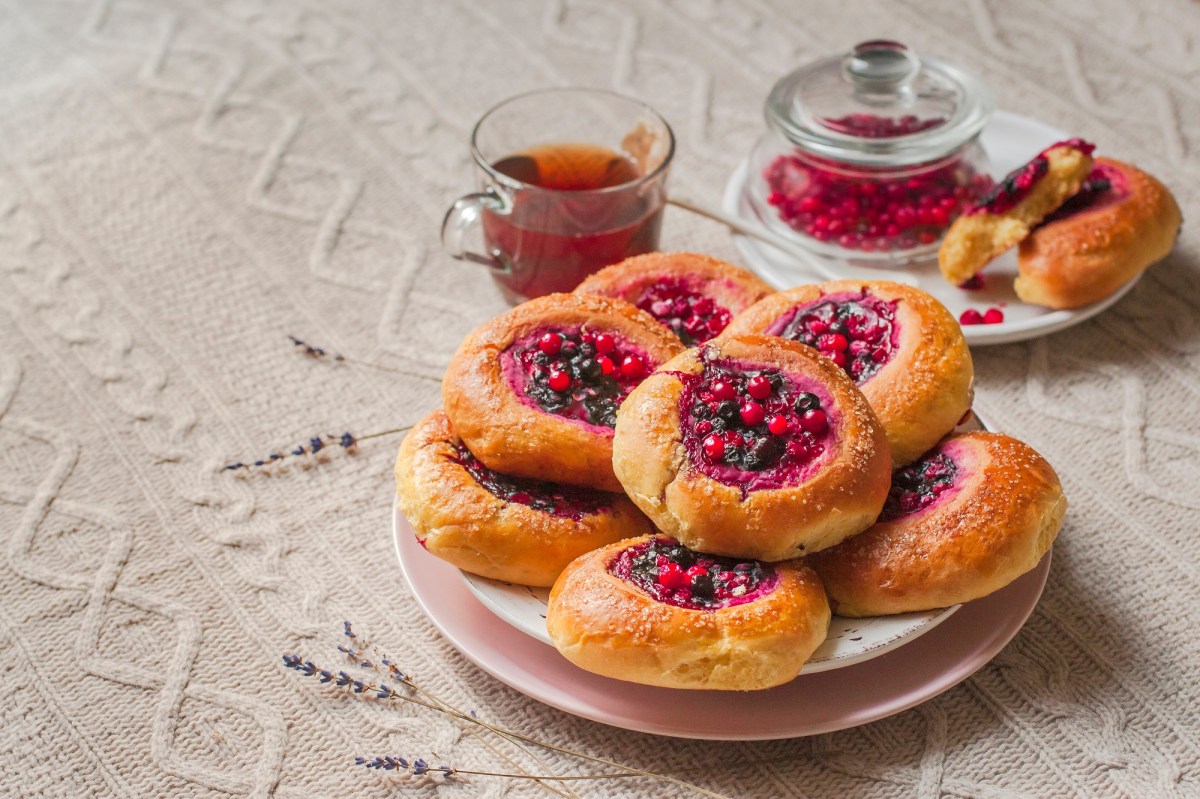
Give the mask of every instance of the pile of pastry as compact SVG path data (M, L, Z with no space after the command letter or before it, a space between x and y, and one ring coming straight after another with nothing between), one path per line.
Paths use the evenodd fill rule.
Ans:
M775 293L752 273L694 254L652 254L614 265L585 281L575 292L534 299L482 325L462 342L443 379L443 406L414 427L401 446L396 471L400 506L425 549L466 571L510 582L551 587L548 634L564 657L585 669L614 678L668 687L749 690L779 685L795 677L826 636L831 615L871 616L939 608L985 596L1035 567L1059 531L1067 504L1054 471L1031 447L996 433L950 434L972 408L973 366L960 326L941 304L920 290L886 282L832 282Z

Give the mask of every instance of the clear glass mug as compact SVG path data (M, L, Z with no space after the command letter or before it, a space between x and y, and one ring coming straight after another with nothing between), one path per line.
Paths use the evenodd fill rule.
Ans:
M477 123L471 136L471 149L481 189L458 199L447 212L442 227L442 244L452 257L485 265L508 301L514 303L553 292L570 291L590 274L627 257L657 250L666 198L666 181L675 145L672 129L660 115L645 104L601 89L545 89L510 98L489 110ZM468 237L482 239L482 246L470 247Z

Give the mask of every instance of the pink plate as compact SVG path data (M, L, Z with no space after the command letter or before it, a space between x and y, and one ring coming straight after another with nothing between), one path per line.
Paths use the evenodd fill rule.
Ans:
M398 508L394 512L394 539L401 567L418 604L451 644L485 672L532 698L572 714L626 729L675 737L723 740L768 740L819 734L863 724L906 710L956 685L988 662L1016 635L1038 601L1047 579L1051 558L1048 552L1037 568L998 592L965 605L936 628L899 649L847 668L802 676L784 686L757 692L684 691L625 683L585 672L562 658L557 651L500 620L474 597L460 578L458 570L424 551Z

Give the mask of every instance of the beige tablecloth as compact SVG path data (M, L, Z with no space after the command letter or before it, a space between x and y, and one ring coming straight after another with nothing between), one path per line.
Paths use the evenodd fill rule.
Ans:
M354 755L431 756L465 769L595 771L573 759L548 754L539 766L506 744L495 751L434 712L350 700L282 668L283 651L335 663L341 619L352 619L433 690L482 717L626 763L671 773L731 797L1200 796L1200 646L1197 641L1200 502L1200 283L1195 226L1188 226L1176 251L1109 312L1077 328L1029 343L977 350L978 406L1002 429L1033 443L1059 470L1072 504L1044 597L1027 626L991 664L939 698L882 722L814 738L759 744L688 742L633 733L570 717L512 691L458 656L415 606L397 569L389 534L395 436L362 443L359 454L247 477L221 472L221 465L330 432L373 433L415 420L440 401L436 378L463 334L504 306L478 269L443 256L436 236L443 207L470 183L466 141L471 122L498 98L545 85L591 84L642 97L672 120L681 142L673 184L711 202L761 129L760 104L772 80L805 60L880 34L976 67L995 87L1000 105L1073 131L1165 178L1190 216L1200 195L1200 6L1186 0L1131 2L715 2L275 0L0 0L0 583L0 794L7 796L520 796L546 793L532 783L482 777L441 788L355 768ZM724 229L672 210L663 243L739 260ZM685 790L645 781L576 783L580 795L688 795ZM320 362L294 352L288 334L391 370Z

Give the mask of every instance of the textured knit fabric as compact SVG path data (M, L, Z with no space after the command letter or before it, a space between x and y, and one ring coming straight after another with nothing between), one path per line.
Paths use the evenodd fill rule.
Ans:
M439 403L438 376L464 333L505 307L480 268L444 256L437 234L444 207L470 185L469 126L498 99L554 84L602 86L642 98L667 115L680 139L672 186L711 203L762 129L761 103L774 79L805 61L881 35L974 67L995 87L999 107L1048 121L1164 178L1193 217L1200 191L1200 5L1184 0L902 2L513 0L0 0L0 795L16 797L547 796L537 784L482 777L444 788L355 768L354 755L425 756L475 770L574 773L602 770L546 753L542 763L421 709L351 700L284 669L279 654L294 651L334 664L341 620L349 617L441 697L490 720L631 765L665 771L729 797L1200 797L1200 543L1200 237L1189 223L1176 250L1111 310L1076 328L1027 343L976 350L978 406L1001 429L1032 443L1059 471L1071 504L1044 597L1023 631L991 663L956 688L904 714L840 733L764 744L686 742L623 731L559 713L504 686L461 657L422 615L401 578L390 538L394 436L364 442L355 456L334 448L313 465L231 475L220 467L325 433L372 433L412 422ZM724 228L670 209L662 245L740 260ZM686 790L641 779L563 787L584 796L686 796ZM321 362L295 351L288 333L372 365Z

